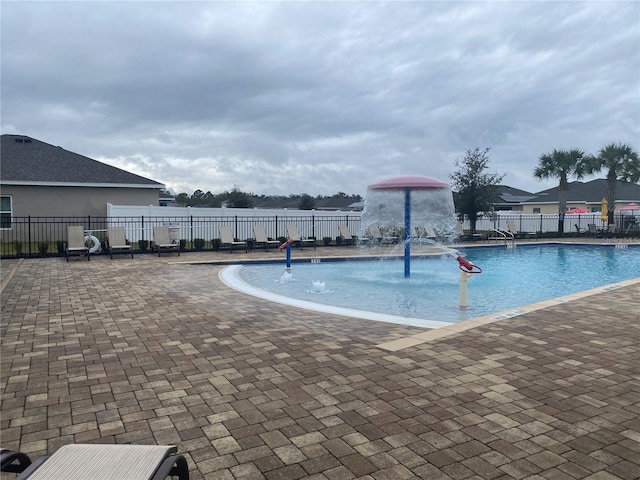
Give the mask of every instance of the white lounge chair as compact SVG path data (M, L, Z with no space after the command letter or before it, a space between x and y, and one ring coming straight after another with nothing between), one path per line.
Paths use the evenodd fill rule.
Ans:
M69 255L86 255L89 262L90 258L90 250L85 243L85 235L83 226L67 226L67 242L65 250L67 263L69 260Z
M368 228L369 236L374 240L376 244L381 245L379 244L386 245L396 243L399 237L393 236L388 236L382 234L379 228L376 224L371 224Z
M168 252L177 251L179 257L180 255L180 246L179 242L173 241L171 240L170 235L169 228L165 226L160 227L153 227L154 238L153 242L154 246L158 253L159 257L162 251Z
M513 234L517 239L517 237L526 238L537 238L537 232L527 232L519 231L515 225L514 221L512 220L507 220L508 231Z
M108 237L108 250L110 254L110 258L112 259L114 253L120 253L131 254L131 258L133 258L133 251L131 245L126 243L125 232L124 227L107 227Z
M339 224L338 227L340 235L341 238L342 236L342 241L347 245L353 245L354 241L353 237L350 232L348 226L343 224Z
M54 480L60 479L69 480L107 480L116 479L139 480L163 480L170 477L176 477L180 480L189 480L188 464L184 456L177 454L176 446L155 445L71 444L60 447L55 453L38 458L34 462L27 466L17 478L33 480L47 479Z
M471 234L466 234L463 229L462 224L458 222L456 226L455 230L460 240L469 240L474 241L482 239L482 234L477 233Z
M287 232L290 239L299 246L302 250L304 245L312 245L316 250L316 242L314 238L309 238L301 237L296 226L294 225L287 225Z
M234 248L243 248L247 253L248 249L246 241L236 241L229 226L220 226L219 229L221 244L221 248L229 248L231 254Z
M264 225L254 225L253 228L255 239L256 246L260 245L264 246L266 252L270 246L276 248L280 246L280 241L276 240L269 240L266 233Z

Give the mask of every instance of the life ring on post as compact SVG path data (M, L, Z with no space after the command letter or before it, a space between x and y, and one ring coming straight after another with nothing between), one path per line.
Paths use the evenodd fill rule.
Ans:
M93 253L101 251L101 243L98 239L98 238L92 235L86 235L84 238L85 245L89 247L92 243L94 245L89 248L89 253Z

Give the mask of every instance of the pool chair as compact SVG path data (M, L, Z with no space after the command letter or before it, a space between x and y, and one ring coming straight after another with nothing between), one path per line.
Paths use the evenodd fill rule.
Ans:
M133 251L131 245L126 243L125 232L124 227L107 227L108 237L108 249L111 259L113 259L113 254L118 253L131 254L131 258L133 258Z
M296 226L294 225L287 225L287 233L289 238L302 250L305 245L312 246L316 249L316 242L314 238L301 237Z
M73 444L60 447L55 453L38 458L19 475L15 480L107 480L116 479L139 480L163 480L170 477L176 477L180 480L189 480L189 474L187 462L183 455L176 454L177 450L176 446L92 444Z
M162 251L167 252L177 251L179 257L180 255L180 246L179 242L171 241L170 235L169 228L165 226L160 227L153 227L153 233L154 237L153 244L154 248L157 250L159 257Z
M482 238L482 234L476 233L472 234L468 234L464 232L462 225L458 222L456 226L455 230L461 240L468 240L472 241L481 240Z
M255 242L256 246L260 245L264 247L265 251L267 251L269 247L274 247L276 248L280 246L280 241L276 240L269 240L266 233L264 225L254 225L253 229L255 237Z
M421 228L422 227L416 226L414 228L414 234L412 237L412 243L422 244L426 243L430 243L431 240L435 241L436 237L436 233L432 226L427 225Z
M374 243L378 245L382 244L383 245L388 245L397 242L398 238L399 237L383 235L380 230L378 226L373 224L368 227L368 232Z
M8 449L0 449L0 471L12 473L21 473L31 464L31 460L26 454Z
M221 242L220 247L223 248L229 248L231 254L234 248L241 248L248 252L248 247L246 241L236 241L229 226L220 226L219 229L220 238Z
M599 237L601 232L598 229L596 224L592 223L591 223L587 225L587 235L595 237Z
M537 232L533 232L521 231L517 229L513 220L507 220L508 231L513 234L515 238L527 238L525 239L537 238Z
M342 242L346 245L354 245L354 241L353 237L350 232L348 226L343 224L339 224L338 227L340 235L341 239L342 237Z
M67 226L67 244L65 250L67 263L69 260L69 255L86 255L89 262L90 258L90 251L85 242L84 226Z

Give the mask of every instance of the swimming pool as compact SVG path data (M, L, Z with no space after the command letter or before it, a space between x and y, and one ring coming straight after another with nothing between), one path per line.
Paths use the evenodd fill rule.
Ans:
M616 248L612 246L562 245L542 244L515 248L487 247L460 249L471 262L482 267L483 273L472 277L468 283L468 309L459 308L460 273L457 262L450 255L412 259L411 278L404 278L402 259L385 259L369 261L327 261L294 264L289 275L285 272L283 263L239 266L227 273L227 283L232 273L245 292L279 301L286 297L286 303L312 309L306 302L324 305L323 310L331 312L332 307L352 309L366 312L359 317L374 316L391 316L403 319L402 323L432 327L442 326L493 313L637 277L640 273L640 248Z

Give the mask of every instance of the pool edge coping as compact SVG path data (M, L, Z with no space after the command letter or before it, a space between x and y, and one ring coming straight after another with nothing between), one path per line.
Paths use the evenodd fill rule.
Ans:
M587 290L542 301L531 304L494 313L459 322L446 326L376 345L377 348L389 351L396 351L443 338L502 320L519 316L556 305L569 302L624 287L640 284L640 277L625 280Z

